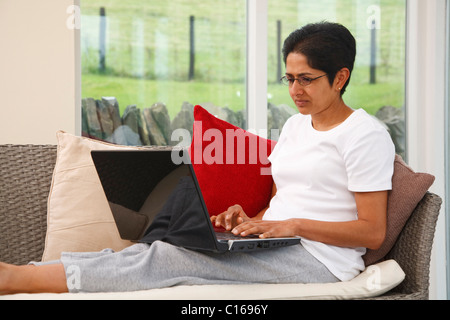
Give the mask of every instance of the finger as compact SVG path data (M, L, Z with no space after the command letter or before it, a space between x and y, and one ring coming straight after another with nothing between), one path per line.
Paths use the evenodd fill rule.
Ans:
M236 217L239 213L239 212L236 207L237 206L233 206L231 207L230 207L225 215L225 227L228 231L232 229L233 228L235 224L234 222L236 218Z
M256 225L251 223L245 223L238 226L233 229L232 233L236 235L240 235L244 237L249 235L262 233L261 232L261 229L259 225L257 223Z
M225 226L226 230L231 230L232 218L233 215L229 213L225 215Z
M260 234L259 238L264 239L272 238L271 233L269 230L268 232L267 232Z
M220 226L221 227L226 228L226 215L221 215L216 221L216 226Z
M214 223L216 227L224 227L224 214L226 213L222 213L217 216L215 216Z

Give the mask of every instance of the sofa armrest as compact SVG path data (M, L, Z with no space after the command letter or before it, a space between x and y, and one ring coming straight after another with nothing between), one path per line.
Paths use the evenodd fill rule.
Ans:
M397 294L410 296L410 298L417 299L428 299L429 293L429 278L431 255L435 232L436 225L442 203L442 199L438 195L427 192L422 200L418 204L398 238L395 245L391 251L387 256L387 259L393 259L397 261L406 274L405 281L394 290Z
M45 241L47 221L47 203L54 166L56 162L56 146L22 145L0 145L0 261L18 265L25 264L32 260L41 260Z

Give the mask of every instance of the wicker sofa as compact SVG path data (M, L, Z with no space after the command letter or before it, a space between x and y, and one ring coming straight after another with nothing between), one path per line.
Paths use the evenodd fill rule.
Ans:
M31 260L39 261L43 253L46 234L46 226L47 200L52 178L53 169L56 161L56 146L46 145L0 145L0 261L15 264L26 264ZM430 259L436 223L441 205L441 198L433 193L427 192L414 211L400 235L394 247L386 258L396 261L406 275L404 281L393 289L374 299L429 299L429 275Z

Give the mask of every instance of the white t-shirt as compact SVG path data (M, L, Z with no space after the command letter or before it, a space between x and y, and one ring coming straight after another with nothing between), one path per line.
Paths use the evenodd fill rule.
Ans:
M269 159L272 164L272 174L277 188L277 192L263 218L265 220L283 220L295 218L337 222L357 220L357 211L354 192L368 192L388 190L392 189L392 180L395 149L389 134L384 127L362 109L355 111L340 125L328 131L318 131L313 128L311 117L300 114L294 115L288 120L283 128L280 138ZM351 280L365 268L362 256L366 253L366 248L346 248L333 246L302 238L303 247L320 261L338 278L343 281Z

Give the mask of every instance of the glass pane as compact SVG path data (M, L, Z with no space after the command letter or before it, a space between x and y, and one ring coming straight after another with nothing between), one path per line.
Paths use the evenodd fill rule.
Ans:
M128 1L88 0L81 3L82 22L81 33L82 61L83 135L124 145L173 145L181 142L185 145L191 143L177 137L171 138L172 130L182 128L192 131L194 105L200 104L214 114L241 127L245 127L246 29L246 0L209 1L203 0L194 2L186 0L159 1L132 0Z
M397 153L404 155L405 151L405 117L404 113L405 93L406 4L405 0L328 0L324 1L290 0L269 0L268 32L269 36L268 81L269 114L276 120L271 123L269 118L269 129L281 129L285 119L280 119L275 116L281 110L286 114L298 112L289 95L288 88L279 82L280 77L284 75L285 69L280 52L284 41L292 31L306 24L324 21L341 23L351 31L357 42L357 54L355 64L350 83L343 97L345 103L355 109L363 108L369 113L379 118L389 129L397 148Z

